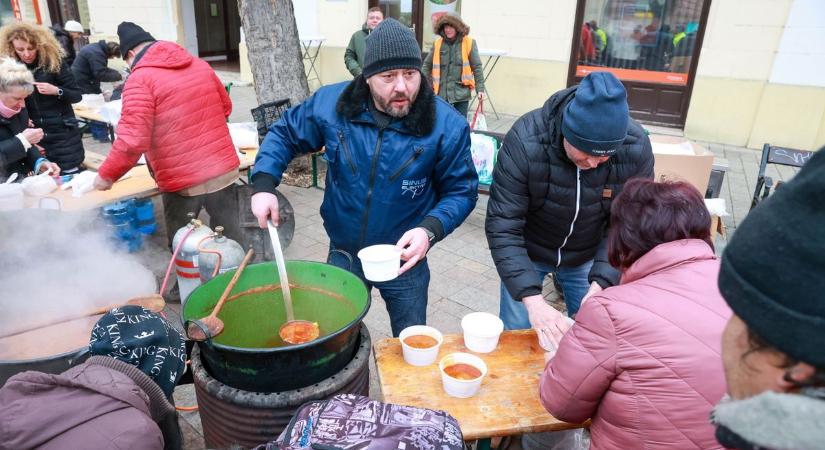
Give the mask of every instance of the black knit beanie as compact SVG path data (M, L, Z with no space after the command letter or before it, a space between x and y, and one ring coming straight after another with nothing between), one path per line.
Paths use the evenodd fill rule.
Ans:
M133 49L138 45L144 42L151 42L155 41L155 38L141 27L131 22L123 22L118 25L117 32L119 40L121 56L125 59L129 50Z
M139 306L130 305L119 308L114 308L100 318L92 331L90 342L90 354L111 357L135 366L156 382L169 398L184 371L186 354L185 341L181 334L160 316Z
M414 34L410 29L394 19L386 18L369 35L366 39L366 47L364 59L363 77L367 78L378 73L395 69L421 69L422 63L421 51Z
M720 291L731 308L754 333L779 350L792 358L819 367L825 367L825 232L825 148L818 151L791 181L778 188L774 194L750 213L736 230L723 255L719 280Z
M612 73L599 71L588 74L581 82L576 90L574 98L569 102L563 114L562 127L562 134L567 141L580 151L596 156L610 156L615 154L626 138L629 118L629 110L624 86Z

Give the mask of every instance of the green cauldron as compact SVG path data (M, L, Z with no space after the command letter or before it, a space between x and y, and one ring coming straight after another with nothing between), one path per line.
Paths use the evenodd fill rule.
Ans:
M278 332L285 319L285 312L278 274L274 261L250 265L246 268L218 316L224 322L225 328L217 337L198 343L205 368L215 379L234 388L255 392L279 392L312 385L337 373L351 360L358 346L359 325L370 307L370 297L365 285L359 278L344 269L324 263L305 261L287 261L286 266L291 288L295 318L318 322L321 334L317 340L297 345L288 345L280 339ZM198 319L209 315L235 271L230 271L220 275L195 289L186 300L183 310L183 321Z

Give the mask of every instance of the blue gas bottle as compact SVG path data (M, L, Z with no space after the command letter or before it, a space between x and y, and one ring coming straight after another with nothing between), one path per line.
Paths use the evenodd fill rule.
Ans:
M151 199L147 198L134 200L135 220L136 229L146 235L150 235L154 233L158 227L155 219L153 203Z
M102 216L109 227L111 231L111 237L117 245L122 247L131 253L142 249L142 237L136 226L135 213L135 201L130 199L130 200L114 202L102 208Z

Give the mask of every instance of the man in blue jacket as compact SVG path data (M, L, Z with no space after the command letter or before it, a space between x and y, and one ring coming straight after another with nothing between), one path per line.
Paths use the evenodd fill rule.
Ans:
M428 83L422 83L420 49L412 32L394 19L386 19L367 38L363 72L352 81L323 87L300 105L287 111L282 119L272 126L259 151L252 174L254 191L251 208L263 229L268 219L278 221L278 203L274 192L288 163L297 155L312 152L324 146L327 165L326 188L321 213L330 242L329 262L353 270L370 288L377 287L386 303L395 337L407 326L425 323L429 272L425 256L430 247L457 228L472 210L477 200L477 175L472 163L468 123L449 104L434 95ZM372 244L393 244L403 250L398 278L385 282L370 282L365 279L359 261L354 259L351 269L340 251L355 255L361 249Z

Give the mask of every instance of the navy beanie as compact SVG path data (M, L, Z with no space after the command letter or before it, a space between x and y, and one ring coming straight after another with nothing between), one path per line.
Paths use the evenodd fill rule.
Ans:
M392 18L387 18L380 23L369 35L366 39L366 46L364 58L363 77L368 78L375 74L389 70L398 69L412 69L421 70L422 64L421 50L413 32L409 28Z
M586 76L576 90L574 98L569 102L563 114L562 129L562 136L578 150L596 156L613 156L626 137L629 118L629 113L625 89L621 82L610 72L592 72Z
M108 356L135 366L157 383L167 396L171 396L175 386L184 372L186 355L185 342L181 334L160 316L139 306L129 305L118 308L114 308L100 318L92 330L90 342L90 355Z
M718 281L719 290L730 307L754 333L769 344L792 358L825 369L825 235L822 231L825 223L825 148L821 148L789 182L781 185L771 197L751 211L737 228L723 254Z
M118 25L117 32L121 54L124 60L128 53L128 51L133 49L138 45L144 42L151 42L155 41L154 37L149 33L145 31L142 27L131 22L123 22Z

